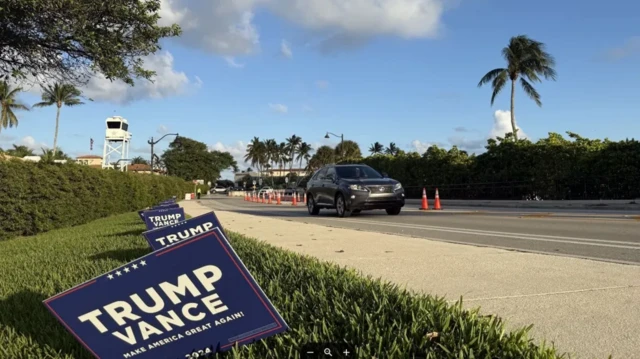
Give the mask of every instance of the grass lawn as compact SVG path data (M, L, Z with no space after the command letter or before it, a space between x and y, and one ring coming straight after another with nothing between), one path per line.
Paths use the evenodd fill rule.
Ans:
M346 341L360 346L358 357L405 358L409 352L417 350L429 358L500 358L527 359L559 358L554 349L537 346L528 338L525 330L507 332L500 318L480 316L476 311L465 311L460 304L450 306L444 299L412 294L387 283L362 277L353 271L279 249L229 232L231 244L291 327L290 331L241 349L239 353L230 353L219 356L230 358L297 358L297 348L309 341ZM98 220L81 226L57 230L31 237L22 237L0 242L0 358L90 358L90 356L49 312L42 303L44 299L148 253L150 249L141 235L145 227L135 212ZM435 331L439 336L427 336Z

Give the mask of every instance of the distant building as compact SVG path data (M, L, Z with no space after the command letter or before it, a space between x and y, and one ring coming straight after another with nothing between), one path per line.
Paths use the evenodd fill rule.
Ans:
M101 156L93 155L84 155L82 156L78 156L76 159L76 163L83 165L86 165L95 168L102 168L102 158Z
M127 166L127 172L130 172L142 174L151 174L151 169L150 165L146 164L132 164ZM165 170L156 169L155 172L156 175L162 175L167 174Z

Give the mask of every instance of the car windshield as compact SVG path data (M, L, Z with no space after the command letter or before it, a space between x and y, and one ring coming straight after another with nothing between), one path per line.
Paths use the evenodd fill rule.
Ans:
M345 178L349 179L356 178L360 178L377 179L382 178L382 175L370 167L366 166L348 166L344 167L335 167L338 176L341 178Z

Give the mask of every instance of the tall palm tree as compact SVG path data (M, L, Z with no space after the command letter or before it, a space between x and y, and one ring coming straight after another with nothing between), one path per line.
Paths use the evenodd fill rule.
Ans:
M34 105L33 107L46 107L56 105L57 109L55 130L53 144L53 154L55 158L56 148L57 150L57 141L59 126L59 121L61 108L63 105L71 107L84 104L79 98L81 92L74 86L67 84L54 83L56 84L43 86L42 101Z
M258 171L260 176L262 176L262 172L263 166L265 162L266 153L264 144L258 137L254 137L251 141L247 147L245 157L244 156L245 161L249 161Z
M290 171L293 167L293 164L296 157L296 154L299 147L302 141L301 137L297 136L294 133L291 137L286 139L287 145L288 154L290 165Z
M298 153L296 158L299 162L300 163L299 168L303 168L302 164L303 160L307 160L307 164L311 156L311 151L313 150L310 144L306 143L307 142L302 142L299 147L298 149Z
M391 142L387 148L385 149L385 153L391 155L396 156L399 150L397 146L394 142Z
M374 155L382 153L384 149L384 147L381 143L377 142L376 142L370 146L369 151L372 155Z
M491 100L492 106L496 97L504 87L508 79L511 83L511 106L510 110L512 130L516 141L518 139L514 113L515 107L515 84L518 79L524 91L538 106L542 106L539 94L530 82L541 82L540 76L555 81L556 77L555 64L555 60L550 54L545 51L545 44L531 39L524 35L520 35L511 38L508 45L502 49L502 55L507 63L507 68L497 68L486 73L482 78L478 84L479 87L490 82L493 89Z
M278 144L275 139L268 139L264 141L265 159L269 168L274 168L276 164L276 160L277 160L279 156L278 151ZM272 185L274 185L274 179L272 175L271 178Z
M0 114L0 129L5 128L17 127L19 122L17 117L14 112L14 110L24 110L28 111L29 109L26 105L19 103L16 98L18 93L22 91L21 87L12 88L5 80L0 83L0 103L1 107Z

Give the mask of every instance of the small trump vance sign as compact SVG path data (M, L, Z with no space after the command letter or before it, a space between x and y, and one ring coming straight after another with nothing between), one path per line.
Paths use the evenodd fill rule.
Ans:
M45 305L76 339L98 358L194 358L206 353L222 352L231 349L235 344L242 345L289 330L288 326L243 264L218 227L210 231L156 251L43 301Z
M222 228L217 216L212 211L208 213L182 221L176 224L158 228L148 231L142 233L143 237L148 241L154 251L179 242L202 234L215 228Z
M154 209L143 212L145 223L148 230L173 225L185 220L185 216L184 209L180 207L176 208Z

